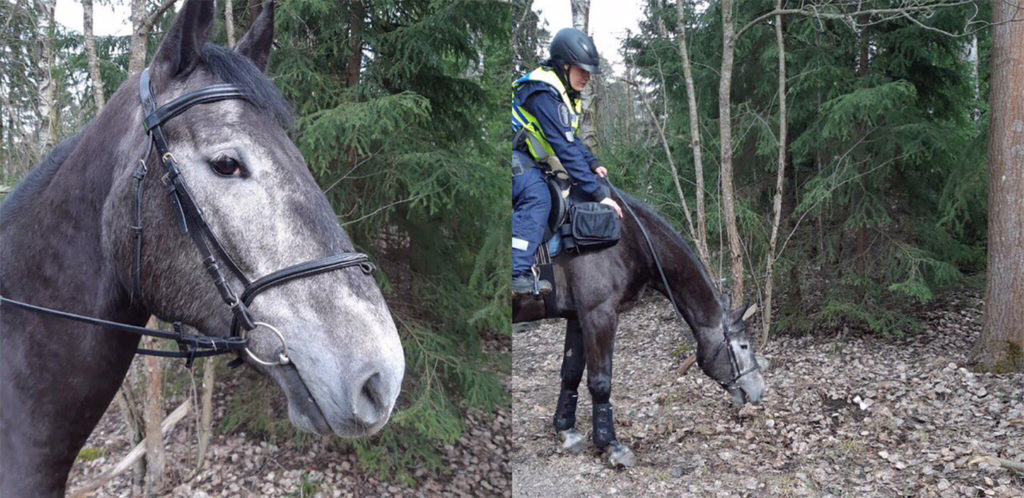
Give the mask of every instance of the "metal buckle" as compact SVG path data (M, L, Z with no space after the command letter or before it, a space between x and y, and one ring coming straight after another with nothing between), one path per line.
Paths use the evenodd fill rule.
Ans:
M291 362L288 356L287 346L282 333L275 327L267 323L258 321L253 323L258 327L262 326L267 328L277 336L281 343L283 351L280 353L276 362L268 362L263 360L258 357L246 346L244 350L250 359L259 364L266 366L283 366L291 363ZM243 334L243 339L247 336L250 331L245 331Z

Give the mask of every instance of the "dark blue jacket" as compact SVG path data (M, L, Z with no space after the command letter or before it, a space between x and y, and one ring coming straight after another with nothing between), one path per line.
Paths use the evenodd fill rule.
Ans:
M517 103L523 107L538 120L548 141L566 170L585 192L591 195L598 202L609 196L609 189L593 171L601 164L580 137L575 136L570 124L561 119L559 108L565 106L556 90L546 83L530 81L522 85L516 93Z

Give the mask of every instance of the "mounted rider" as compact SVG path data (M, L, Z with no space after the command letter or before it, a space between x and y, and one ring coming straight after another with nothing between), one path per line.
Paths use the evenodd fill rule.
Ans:
M598 179L607 175L607 171L579 136L582 120L581 93L589 81L590 75L600 72L600 60L594 41L583 32L573 27L559 30L551 43L549 60L513 83L512 121L516 139L513 148L513 274L512 295L531 294L535 291L534 258L543 238L551 205L550 193L545 183L545 175L552 175L563 181L570 181L596 201L611 206L621 218L621 209L611 197L609 187ZM551 292L551 283L541 280L536 288L542 293Z

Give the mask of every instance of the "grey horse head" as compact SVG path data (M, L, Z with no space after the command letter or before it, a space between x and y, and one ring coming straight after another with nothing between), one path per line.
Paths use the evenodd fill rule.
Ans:
M215 17L213 0L190 0L183 6L149 66L158 106L176 97L214 84L229 83L243 89L249 98L197 105L161 126L186 183L214 233L242 271L252 280L297 263L353 250L353 246L289 135L289 107L264 74L273 42L274 5L270 2L233 51L206 43ZM260 294L249 308L256 319L280 330L292 363L272 366L249 363L280 385L287 399L290 421L301 430L357 438L376 432L387 422L400 390L404 372L404 356L396 327L376 282L357 268L348 268L292 281ZM227 335L233 318L202 266L199 253L187 234L182 234L160 180L162 172L151 157L142 204L143 235L139 295L132 297L150 312L167 321L180 321L210 335ZM131 289L134 244L124 222L131 219L133 163L118 171L104 210L103 241L123 285ZM250 333L250 349L258 358L276 358L283 348L279 338L261 326ZM144 158L150 139L141 132L120 138L122 157ZM142 131L137 79L125 85L126 119L137 120ZM242 292L242 283L230 276L236 295Z
M697 362L706 374L725 388L732 397L733 404L738 406L747 403L760 404L764 393L765 385L755 352L755 348L748 336L744 317L752 307L742 307L731 311L730 307L731 301L727 294L721 298L722 315L720 324L713 328L701 331L697 354Z

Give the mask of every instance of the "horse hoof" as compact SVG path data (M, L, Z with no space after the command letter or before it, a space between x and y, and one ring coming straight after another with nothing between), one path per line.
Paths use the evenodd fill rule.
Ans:
M574 429L568 429L558 432L562 439L562 449L571 454L578 454L582 452L584 447L584 438Z
M613 467L620 466L627 468L632 467L636 464L636 456L627 446L617 441L613 441L607 449L609 462Z

